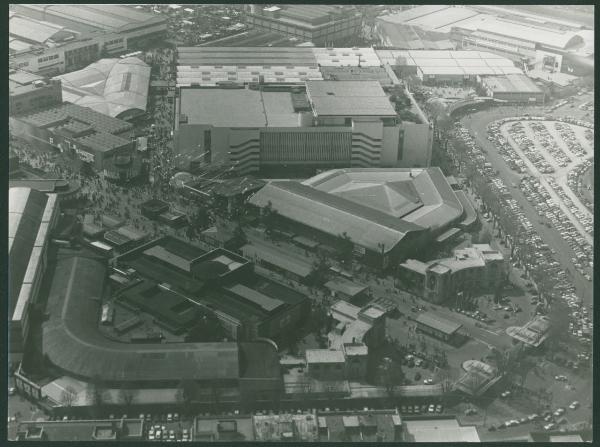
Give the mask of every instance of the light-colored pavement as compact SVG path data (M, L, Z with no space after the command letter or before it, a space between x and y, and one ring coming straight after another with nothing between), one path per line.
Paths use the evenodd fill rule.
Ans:
M511 136L507 128L513 123L511 122L502 125L500 128L501 133L508 141L511 145L513 149L523 161L528 169L540 182L563 212L582 236L585 238L588 243L593 244L593 237L586 232L585 228L578 219L570 210L559 196L550 185L545 177L537 168L525 154ZM529 136L535 142L535 138L532 132ZM545 156L548 159L552 158L549 154Z

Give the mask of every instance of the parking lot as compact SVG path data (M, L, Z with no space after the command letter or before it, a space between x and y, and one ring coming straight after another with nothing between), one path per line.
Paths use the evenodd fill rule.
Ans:
M590 211L581 201L569 185L568 173L593 152L592 143L586 137L586 127L558 121L541 120L533 121L533 116L522 120L507 118L494 122L488 126L489 140L494 144L508 165L514 170L529 175L523 175L518 186L528 200L534 207L545 225L555 227L574 252L573 263L581 275L590 281L593 256L593 217Z
M456 135L462 142L464 134L468 134L471 145L478 146L474 149L470 148L467 156L471 157L472 163L483 173L484 163L489 163L488 176L495 182L500 181L506 188L501 192L495 186L491 185L498 193L503 194L511 200L503 198L501 202L509 208L512 213L513 209L520 210L514 212L516 218L521 221L524 215L527 219L527 224L523 224L526 230L522 235L531 245L547 244L549 255L559 262L563 271L557 279L561 282L568 281L574 292L587 303L591 303L592 295L592 283L579 273L573 263L575 255L573 250L556 229L540 218L538 213L523 193L517 186L521 181L523 174L515 171L506 162L494 143L488 139L487 129L489 124L500 119L519 116L526 112L531 116L537 116L545 114L545 110L540 107L520 107L518 111L512 107L497 107L490 110L478 112L469 116L464 116L461 120L461 135ZM570 113L578 119L587 119L582 114L578 114L570 109L559 109L558 112ZM537 250L533 250L530 257L535 261L534 257L541 254ZM457 152L451 148L452 153ZM457 154L451 155L456 158Z
M538 282L552 284L551 288L545 292L557 299L562 299L570 307L571 333L584 345L589 345L589 340L586 332L590 333L594 325L590 320L591 312L587 302L592 296L577 293L567 269L555 258L561 255L570 254L570 265L577 267L588 259L584 252L576 253L577 247L572 248L567 245L568 252L553 248L540 237L539 230L561 230L550 225L540 225L539 216L534 206L545 202L551 198L549 192L545 191L546 197L542 195L538 197L533 194L543 194L545 190L540 190L533 187L524 186L521 191L513 181L512 190L500 179L485 154L489 154L497 148L492 144L489 151L484 152L467 129L458 124L455 132L456 136L465 142L467 153L463 160L473 161L481 173L487 177L489 186L502 203L496 212L508 212L508 218L514 219L520 227L519 233L522 242L515 247L513 261L517 266L524 267L535 276ZM528 207L533 208L534 215L538 220L535 227L526 214L526 207L515 199L521 193L527 200ZM569 234L573 239L562 240L566 242L578 241L572 230ZM490 140L481 138L484 142L490 146ZM565 222L557 222L559 228ZM577 256L584 256L581 261ZM585 305L582 297L586 298ZM585 310L585 317L581 320ZM585 275L590 274L584 270Z
M591 244L593 232L593 223L592 214L568 185L568 173L593 153L592 142L585 137L585 132L587 128L563 122L542 120L536 121L512 121L504 119L489 126L490 139L500 147L507 163L522 173L528 170L534 178L539 179L566 216L586 240ZM499 141L500 134L503 138Z
M181 420L179 413L167 413L169 414L155 415L154 418L151 414L145 415L139 415L144 417L146 422L144 425L144 439L151 441L192 441L192 422L189 420Z

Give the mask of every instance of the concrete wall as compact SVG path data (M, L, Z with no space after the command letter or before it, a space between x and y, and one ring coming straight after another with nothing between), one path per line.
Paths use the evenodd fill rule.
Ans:
M401 160L398 160L400 139L400 132L401 126L383 126L383 146L381 156L381 167L396 167L401 165Z
M48 84L28 91L18 95L13 95L9 97L9 114L24 114L39 108L62 103L62 91L61 82L57 80L58 81L52 81Z
M401 126L404 132L402 156L398 166L405 167L426 167L430 165L433 139L433 130L429 124L420 124L409 122L403 122Z

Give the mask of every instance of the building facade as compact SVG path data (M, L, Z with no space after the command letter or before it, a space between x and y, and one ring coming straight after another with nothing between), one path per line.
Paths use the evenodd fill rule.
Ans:
M280 228L289 230L295 234L309 236L321 243L338 249L340 245L340 235L346 234L352 245L355 258L366 264L386 268L409 257L429 242L451 230L463 217L464 209L439 168L415 169L392 168L388 169L364 169L359 168L326 171L302 182L292 181L272 181L248 199L250 204L263 209L269 205L277 212Z
M493 249L487 244L474 244L471 248L455 250L453 258L441 259L428 263L410 259L399 265L399 271L398 276L407 284L411 291L434 303L443 302L461 292L468 294L494 291L501 285L505 278L505 265L503 255L498 251Z
M128 180L137 176L141 173L141 159L135 149L136 141L130 138L132 125L125 121L109 117L88 108L68 103L65 103L39 109L27 114L10 117L9 124L12 134L24 139L34 146L57 149L79 159L95 171L115 180Z
M12 69L9 73L9 115L19 115L26 114L38 109L62 103L62 89L60 80L52 80L48 81L42 77L25 72L20 72Z
M186 162L185 169L195 164L228 164L241 175L271 169L326 169L344 167L427 167L431 158L432 131L431 125L401 122L379 83L375 81L307 81L306 87L278 87L276 92L266 87L231 89L205 89L181 88L176 107L175 136L176 150ZM240 116L230 111L237 106L250 116Z
M31 309L36 305L38 295L47 264L47 253L52 231L56 226L60 212L57 194L46 194L26 187L16 187L9 190L9 292L8 300L9 304L9 352L13 354L22 353L28 338Z
M362 21L361 15L351 6L315 5L284 5L265 7L261 5L249 5L245 23L261 31L275 33L297 38L301 41L309 41L317 45L323 45L341 41L346 38L351 38L359 34Z
M166 18L137 10L132 7L123 5L68 5L20 4L11 6L9 27L10 43L9 66L48 76L65 73L82 68L97 60L104 54L116 54L145 45L149 40L163 38L166 33Z

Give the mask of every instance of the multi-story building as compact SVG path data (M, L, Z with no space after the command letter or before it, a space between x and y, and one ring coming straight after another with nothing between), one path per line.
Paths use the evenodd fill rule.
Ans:
M62 103L62 89L60 80L55 80L47 81L44 77L23 71L11 70L9 73L9 115L19 115L26 114L38 109Z
M428 166L431 154L430 127L425 125L425 138L414 138L412 129L406 131L380 84L375 81L307 81L305 87L266 87L231 89L213 89L181 88L177 106L175 129L175 146L184 161L215 164L220 163L228 165L242 174L280 168L306 168L319 169L341 167L407 167Z
M180 47L177 51L177 86L179 93L176 106L175 132L182 163L194 160L201 163L214 162L205 147L209 144L229 144L227 151L231 156L234 167L246 169L258 169L246 166L249 160L239 160L240 156L251 158L254 165L266 170L288 165L297 171L302 164L314 170L318 167L365 166L364 151L375 152L368 157L368 166L426 166L430 164L434 129L422 113L417 122L394 120L395 110L386 99L385 91L401 84L387 60L383 60L373 48L317 48L295 47L290 48L198 47ZM258 154L264 146L275 145L275 149ZM383 122L385 129L378 130L374 123ZM324 156L322 146L331 146ZM292 156L288 153L290 145L296 153ZM366 135L362 139L350 133ZM386 147L385 156L377 156ZM324 84L311 81L327 80ZM360 95L362 100L350 96ZM235 111L246 109L244 114ZM213 132L217 138L208 137ZM364 156L354 156L353 151ZM210 90L204 87L219 87Z
M327 5L282 5L266 7L259 5L248 5L248 12L246 16L246 22L254 28L262 31L276 33L291 37L295 37L301 41L310 41L316 45L326 45L359 35L362 22L361 14L352 6Z
M164 37L166 30L166 17L141 11L132 7L123 5L63 4L13 4L10 8L9 36L9 66L49 76L72 71L86 66L100 58L102 54L115 54L145 45L153 39Z
M29 334L29 321L31 309L35 306L47 263L47 251L52 231L56 225L59 215L59 206L56 194L46 194L30 188L21 187L9 188L9 290L8 299L9 321L9 350L12 357L17 354L22 353Z
M328 335L329 349L311 349L306 351L306 363L309 376L317 380L328 381L362 381L366 379L369 356L369 350L377 348L384 342L386 334L385 323L385 311L376 306L368 306L361 308L341 300L332 305L330 311L331 317L336 321L335 326Z
M65 102L61 104L39 109L21 115L9 117L9 125L13 135L23 138L35 146L58 149L80 159L94 170L116 180L128 180L140 174L141 170L141 159L137 154L135 148L135 140L131 139L131 131L133 126L128 122L101 114L89 108Z
M504 258L501 252L494 250L487 244L473 244L472 247L455 250L453 258L441 259L426 263L414 259L410 259L400 265L399 275L410 287L413 292L432 302L438 303L444 301L460 292L468 293L488 291L494 291L501 285L505 278Z

